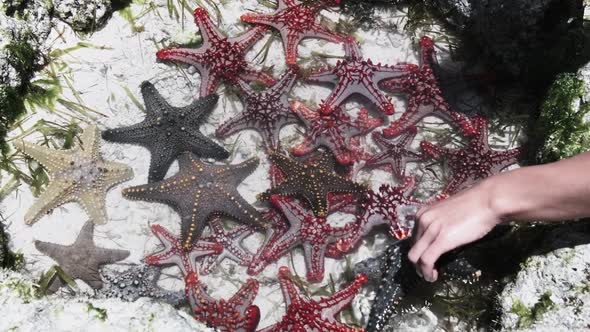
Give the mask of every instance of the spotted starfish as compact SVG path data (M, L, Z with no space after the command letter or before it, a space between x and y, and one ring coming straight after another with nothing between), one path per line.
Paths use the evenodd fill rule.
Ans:
M198 7L194 12L194 18L202 36L203 42L202 46L196 49L190 48L172 48L159 50L156 55L158 59L181 62L194 66L201 74L200 97L214 93L221 80L234 85L238 80L252 81L257 80L267 85L271 85L276 82L270 75L256 70L250 67L245 59L245 53L255 42L262 38L266 29L265 27L254 27L238 37L228 38L215 26L204 9Z
M333 83L336 87L323 103L328 109L339 106L350 96L354 94L358 94L362 95L378 106L381 111L388 115L394 114L394 107L390 99L384 95L377 86L380 81L393 78L400 76L404 73L397 68L379 64L375 64L369 59L364 59L361 54L360 47L353 37L347 37L344 44L345 52L345 59L338 61L335 67L328 67L322 68L311 73L306 79L313 82Z
M99 273L99 266L112 263L123 260L129 256L130 252L126 250L110 249L101 248L96 246L93 240L94 226L93 222L89 220L85 223L73 244L69 245L63 245L40 241L35 241L35 245L36 249L55 260L59 265L66 275L73 279L79 279L85 282L94 289L100 289L104 285ZM62 286L64 282L59 278L55 278L50 285L49 290L53 292Z
M219 264L225 259L227 258L236 262L242 266L248 266L254 256L244 248L241 243L243 239L251 235L254 231L250 226L244 225L237 226L228 231L225 230L221 220L215 219L209 223L210 231L208 235L202 237L201 240L220 244L223 249L219 254L207 256L202 259L199 272L203 275L207 275Z
M213 94L199 99L188 106L179 108L170 106L150 82L142 82L141 90L146 106L146 119L140 123L127 127L106 130L102 133L102 137L109 141L124 143L135 143L143 146L149 150L152 155L148 178L148 182L158 181L163 179L171 164L180 153L190 151L198 156L206 158L225 159L230 155L227 151L202 134L199 130L200 125L204 122L213 109L218 99L217 95Z
M292 105L293 110L303 122L307 129L304 142L292 149L291 152L297 156L305 155L314 151L321 146L325 146L335 155L336 159L340 164L347 165L361 158L363 151L352 139L353 137L365 134L382 124L383 120L378 118L370 118L367 109L362 109L354 123L341 107L337 107L330 109L323 106L316 112L301 103L296 101Z
M198 275L193 272L185 278L186 293L194 313L196 319L203 322L221 332L254 332L260 320L260 311L258 306L252 304L257 294L259 287L258 282L254 279L248 279L244 285L227 301L223 299L217 300L208 295L206 291L206 286L198 280Z
M423 141L420 146L425 156L436 159L446 156L451 170L451 179L444 188L443 192L450 195L468 187L478 181L485 178L498 173L505 168L513 164L517 163L517 158L521 152L520 148L511 149L506 151L495 151L490 148L488 142L487 119L478 116L473 120L477 133L463 149L454 150L437 146L429 142Z
M413 216L417 210L423 203L417 200L411 196L415 189L415 181L414 177L406 177L401 185L393 187L387 184L382 185L377 192L370 190L364 195L361 204L361 209L363 212L356 220L357 226L354 232L350 233L349 237L343 238L328 247L327 257L341 257L343 253L348 252L356 246L360 241L364 237L374 228L380 225L388 225L390 234L394 239L399 240L408 237L413 227Z
M187 250L199 239L210 218L216 216L226 216L238 222L251 225L256 228L264 229L268 226L262 219L259 212L247 202L237 191L237 187L245 178L251 174L258 165L258 159L254 158L237 165L217 165L205 163L199 160L192 153L184 153L179 158L179 172L175 175L160 182L128 188L122 192L126 198L160 202L171 206L180 214L183 245Z
M245 110L240 114L229 120L216 130L216 135L220 138L225 138L237 132L247 129L255 129L261 133L265 147L270 150L275 150L280 146L279 137L279 132L282 127L288 124L297 123L298 119L292 111L287 98L290 91L297 76L295 70L288 70L279 80L275 85L259 93L255 92L249 85L242 81L238 81L237 85L241 88L243 94L242 99L245 105Z
M98 293L99 297L112 298L117 298L126 301L132 302L142 297L148 297L162 301L175 306L179 305L186 300L184 292L173 292L165 290L158 286L157 283L161 274L160 269L156 267L143 264L134 266L125 271L121 272L105 270L100 271L106 285Z
M366 161L365 165L371 167L385 165L390 165L394 176L399 180L403 179L405 176L405 170L407 162L415 162L420 161L424 158L419 154L409 149L417 133L416 127L411 127L403 134L392 140L386 139L382 134L375 132L372 134L373 140L381 147L382 152L376 154L367 160Z
M15 147L39 162L48 172L51 180L46 189L25 214L25 223L31 225L55 208L69 202L74 201L78 202L93 221L97 224L103 224L107 223L106 206L106 192L112 187L122 182L129 180L133 175L132 169L123 164L103 160L100 154L100 139L99 132L96 126L89 126L84 131L81 137L81 146L68 150L55 150L22 141L16 141Z
M259 196L260 199L270 199L271 195L297 196L303 198L311 207L314 214L319 217L326 217L328 210L328 193L341 194L347 193L356 194L364 193L366 188L343 177L333 172L334 164L332 157L327 153L322 154L320 158L316 161L308 164L304 164L291 159L279 153L275 152L269 155L270 160L286 175L286 179L280 183Z
M182 245L181 240L160 225L154 224L151 228L152 233L158 238L165 248L161 251L146 257L146 262L151 265L175 265L180 268L184 277L193 271L196 271L196 259L200 257L221 253L223 249L221 245L217 243L203 241L199 241L195 244L192 244L188 249Z
M380 83L380 87L387 91L406 94L408 97L407 109L398 120L391 123L389 127L383 130L383 134L388 138L396 136L404 132L415 125L422 119L428 116L435 116L457 126L465 136L470 136L475 135L476 131L468 117L461 113L453 111L444 98L437 80L432 68L432 63L436 62L436 57L434 47L434 42L428 37L422 37L420 41L421 55L421 62L420 66L413 64L399 64L393 67L399 70L405 71L405 75L391 79L385 80Z
M280 32L286 56L286 63L289 65L297 65L298 46L301 40L305 38L317 38L326 40L337 43L342 41L342 37L330 31L319 23L316 18L321 10L327 7L327 1L311 1L303 2L295 0L278 0L278 7L275 13L271 14L262 14L250 13L242 15L241 19L246 22L271 26Z
M357 275L351 284L329 297L323 298L319 300L307 299L301 296L300 292L294 282L288 268L283 266L279 270L279 280L282 292L286 305L286 312L282 320L278 323L261 330L258 332L301 332L305 331L340 332L359 332L363 330L350 327L337 321L335 316L352 301L356 294L367 280L366 275Z
M349 223L342 227L334 227L328 224L326 217L316 217L299 203L291 199L274 196L271 199L273 204L282 211L289 223L289 229L270 245L266 247L262 258L268 261L275 261L293 248L301 245L303 247L307 272L306 277L309 282L319 282L323 280L324 274L324 262L326 249L329 244L344 239L351 238L357 226L354 222Z

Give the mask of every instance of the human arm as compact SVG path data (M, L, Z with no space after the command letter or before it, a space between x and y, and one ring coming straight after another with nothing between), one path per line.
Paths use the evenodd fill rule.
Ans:
M414 244L408 255L409 259L414 263L427 281L437 280L438 274L434 266L437 259L446 252L481 238L498 224L504 221L524 222L529 221L554 221L586 217L590 216L590 151L574 157L550 164L522 168L506 172L487 178L474 186L447 199L421 208L416 215L416 226L414 230Z

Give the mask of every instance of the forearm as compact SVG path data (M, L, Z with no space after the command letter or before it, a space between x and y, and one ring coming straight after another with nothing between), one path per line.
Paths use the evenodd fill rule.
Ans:
M523 168L503 173L483 181L480 189L489 191L491 199L490 204L503 220L524 221L552 221L586 217L590 217L590 152L586 152L575 157L550 164Z

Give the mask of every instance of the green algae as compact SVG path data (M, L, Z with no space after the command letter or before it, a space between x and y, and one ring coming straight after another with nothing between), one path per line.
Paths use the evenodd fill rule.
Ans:
M511 312L518 316L517 328L527 328L533 325L534 322L540 319L543 315L554 307L555 303L551 299L551 292L546 292L541 295L536 303L531 307L526 306L521 300L515 299L511 308Z
M541 107L540 117L537 122L536 130L539 136L543 136L544 140L537 155L537 162L542 163L552 162L571 157L583 152L590 150L590 123L587 119L590 109L590 105L583 100L586 90L585 82L574 74L560 74L549 89L546 98Z

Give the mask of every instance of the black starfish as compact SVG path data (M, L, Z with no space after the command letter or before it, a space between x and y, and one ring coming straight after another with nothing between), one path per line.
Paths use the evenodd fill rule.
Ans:
M184 291L173 292L165 290L157 285L161 272L158 267L143 264L141 265L135 265L125 271L120 272L102 269L100 274L103 276L105 285L98 293L98 297L114 298L118 298L122 300L131 302L135 301L141 297L148 297L161 300L174 306L181 304L185 301L185 296Z
M343 177L333 172L334 166L334 161L331 155L326 152L313 162L304 164L291 159L282 154L273 151L269 156L270 160L285 174L285 180L274 187L259 195L259 199L269 199L271 195L277 194L287 196L299 196L305 199L309 203L314 214L319 217L323 217L327 216L328 206L328 193L338 194L351 193L355 194L365 192L366 188Z
M258 211L245 201L237 191L237 187L246 177L252 173L259 163L258 159L254 158L237 165L217 165L205 163L198 160L194 154L186 152L179 156L179 172L171 177L159 182L124 189L123 194L126 198L160 202L170 205L181 215L181 236L186 250L201 237L203 230L211 218L217 215L227 216L239 222L252 225L257 228L266 229L266 224Z
M146 107L146 118L140 123L127 127L106 130L101 134L105 140L123 143L133 143L143 146L149 150L152 155L148 178L149 182L158 181L163 179L170 165L181 152L189 151L201 157L219 159L226 159L230 154L199 131L200 126L213 109L219 97L214 94L198 99L188 106L177 108L169 105L150 82L143 82L140 87Z
M93 240L94 226L93 222L90 220L85 223L76 240L72 245L63 245L40 241L35 241L35 247L41 252L58 262L59 265L66 275L73 279L81 279L94 289L100 289L103 285L99 272L99 266L112 263L123 260L129 256L130 252L126 250L110 249L100 248L95 245ZM63 285L63 281L59 278L55 278L49 287L49 291L53 292Z

